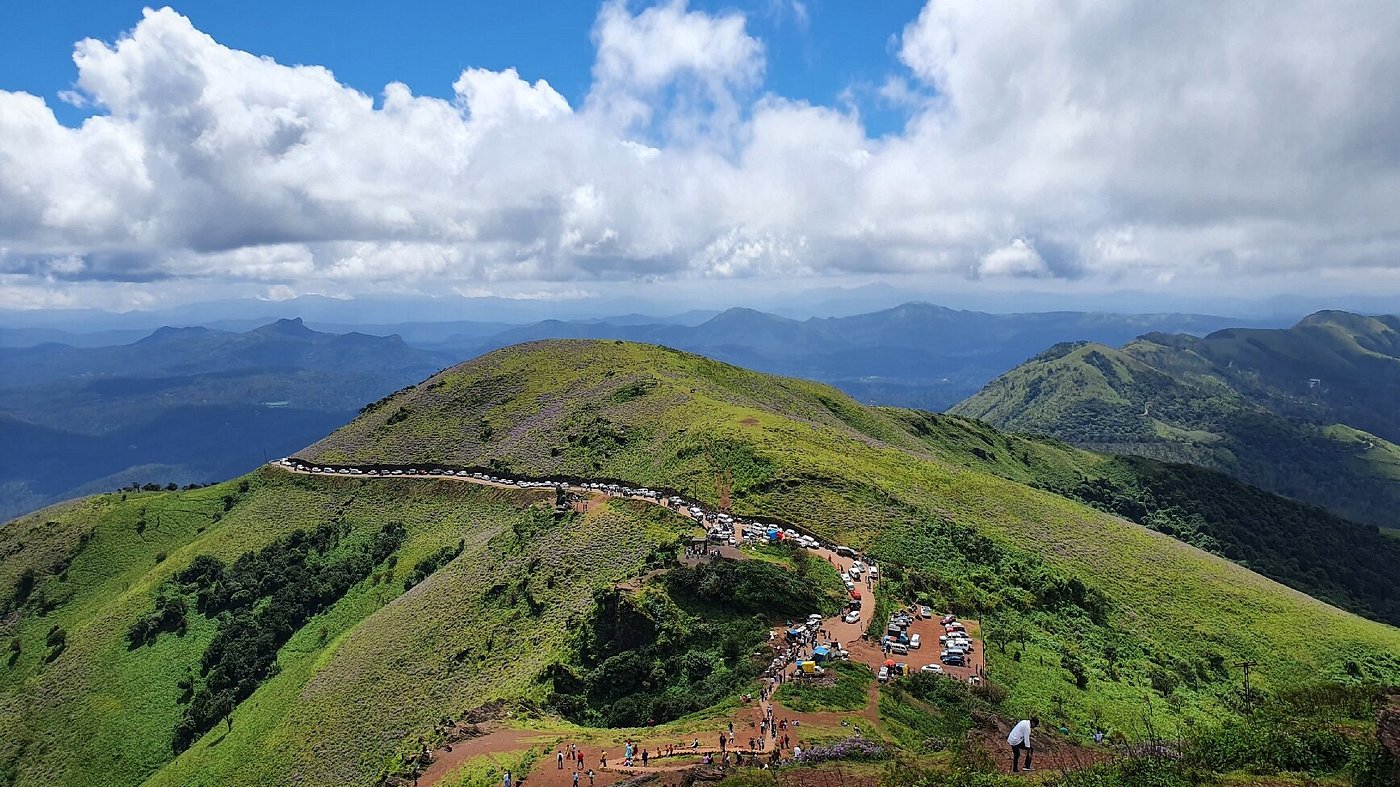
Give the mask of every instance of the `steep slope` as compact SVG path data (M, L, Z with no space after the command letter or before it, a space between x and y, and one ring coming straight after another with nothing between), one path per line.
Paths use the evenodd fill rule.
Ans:
M397 750L431 730L435 721L496 698L541 701L548 687L536 679L571 643L574 622L588 613L594 594L636 570L659 544L676 540L683 522L659 508L620 502L577 516L554 517L552 493L497 490L457 483L304 478L266 469L241 480L189 492L107 495L68 503L7 524L0 532L0 590L7 608L19 601L11 590L27 586L19 613L3 617L0 633L19 646L0 667L0 784L135 785L375 784ZM151 611L175 577L205 555L233 565L240 555L276 545L294 534L333 526L350 547L397 523L406 535L395 553L299 628L277 652L275 672L233 710L230 718L171 761L174 730L193 704L181 680L199 679L201 659L208 663L221 619L186 610L187 630L161 634L142 647L131 644L127 633ZM405 580L421 562L447 548L456 558L405 591ZM293 584L290 575L274 577L279 592Z
M1318 313L1286 331L1231 329L1202 338L1148 334L1118 350L1095 344L1059 345L992 381L981 392L952 409L954 413L985 420L1001 428L1050 435L1096 449L1192 463L1223 471L1268 490L1329 508L1344 518L1394 528L1400 508L1400 447L1391 441L1400 437L1400 417L1391 403L1400 395L1400 356L1393 318L1366 318L1338 313Z

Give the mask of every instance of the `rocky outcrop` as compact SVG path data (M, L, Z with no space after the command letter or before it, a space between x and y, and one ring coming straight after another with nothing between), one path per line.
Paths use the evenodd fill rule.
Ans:
M1392 693L1388 697L1378 716L1377 737L1382 747L1389 757L1395 776L1400 777L1400 693Z

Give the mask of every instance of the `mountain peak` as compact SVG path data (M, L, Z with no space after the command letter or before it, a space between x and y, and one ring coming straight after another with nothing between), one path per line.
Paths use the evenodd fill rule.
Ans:
M211 329L201 326L182 327L170 326L164 326L157 329L149 335L136 343L141 344L151 344L206 335L212 332Z
M284 318L255 329L251 333L292 337L308 337L317 333L305 325L302 317Z

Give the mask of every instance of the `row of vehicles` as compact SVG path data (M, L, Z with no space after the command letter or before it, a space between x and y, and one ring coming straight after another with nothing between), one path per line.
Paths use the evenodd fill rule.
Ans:
M941 647L940 660L944 665L966 667L973 649L973 644L971 638L967 633L963 624L952 615L947 615L941 621L946 633L939 638Z

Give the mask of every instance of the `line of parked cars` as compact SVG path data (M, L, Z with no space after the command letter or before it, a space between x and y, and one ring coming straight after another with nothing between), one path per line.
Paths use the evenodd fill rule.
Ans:
M967 633L963 624L957 620L955 616L950 614L943 617L941 623L946 633L939 637L941 647L940 660L944 665L966 667L973 650L973 644L971 638Z

